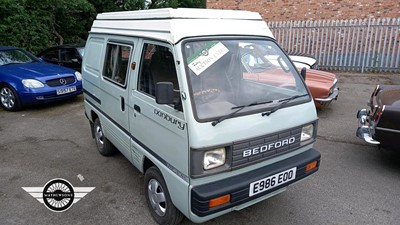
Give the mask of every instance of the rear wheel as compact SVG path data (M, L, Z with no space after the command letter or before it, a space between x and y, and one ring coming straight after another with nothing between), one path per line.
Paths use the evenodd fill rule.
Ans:
M146 171L144 179L144 189L147 202L148 206L153 217L157 223L161 224L170 225L174 225L178 224L182 221L183 217L182 213L174 206L172 202L165 182L158 168L154 166Z
M94 128L93 126L94 131L97 148L101 155L102 154L104 156L108 156L112 155L116 152L116 148L115 147L104 135L103 131L99 118L97 118L94 123Z
M1 106L4 110L11 111L16 111L20 109L21 107L20 101L18 96L15 90L11 86L6 84L2 84L1 86L0 84L0 98Z

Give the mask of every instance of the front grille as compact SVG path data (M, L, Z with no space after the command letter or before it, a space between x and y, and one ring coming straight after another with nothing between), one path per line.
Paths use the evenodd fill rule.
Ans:
M280 132L259 137L253 139L235 142L233 144L233 156L231 165L233 170L234 169L248 165L252 164L257 161L261 161L266 159L271 158L286 152L292 151L300 147L300 139L302 127L297 127L292 129L283 131Z
M64 77L50 80L46 81L46 84L51 87L55 87L60 86L67 85L75 82L75 78L74 76L70 76L68 77Z

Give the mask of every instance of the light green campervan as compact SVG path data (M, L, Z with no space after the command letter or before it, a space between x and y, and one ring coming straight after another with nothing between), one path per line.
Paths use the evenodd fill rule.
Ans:
M201 9L159 9L150 10L99 14L93 24L86 45L82 68L85 112L91 126L98 150L103 155L110 155L118 149L134 166L144 174L144 191L152 215L159 224L178 224L184 216L197 223L206 221L234 210L239 210L282 192L290 185L318 171L321 154L313 148L317 129L317 116L313 101L303 79L285 53L278 45L266 24L258 13L244 11Z

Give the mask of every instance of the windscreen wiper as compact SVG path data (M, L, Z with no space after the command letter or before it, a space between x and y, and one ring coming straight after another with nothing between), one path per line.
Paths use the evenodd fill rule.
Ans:
M288 103L293 100L301 97L307 96L309 94L304 94L302 95L297 95L287 98L279 100L280 104L276 106L270 110L263 113L262 112L262 116L268 116L275 112Z
M215 126L219 123L226 119L230 118L237 113L243 109L251 106L263 104L272 103L273 101L269 100L271 101L264 101L262 102L256 101L246 105L232 107L231 109L238 109L233 112L227 115L221 117L217 120L213 122L212 123L213 126Z

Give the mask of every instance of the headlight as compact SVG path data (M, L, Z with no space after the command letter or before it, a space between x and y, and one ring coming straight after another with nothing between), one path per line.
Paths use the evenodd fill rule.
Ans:
M226 156L225 148L219 148L217 149L211 150L204 153L203 167L205 171L206 170L207 170L221 166L225 164Z
M37 80L31 79L25 79L23 80L22 81L23 85L27 88L43 88L44 86L44 84Z
M314 127L313 124L308 124L310 125L307 125L302 128L301 137L300 141L305 141L311 139L313 136Z
M82 76L80 72L76 71L75 74L77 80L80 81L82 80Z

